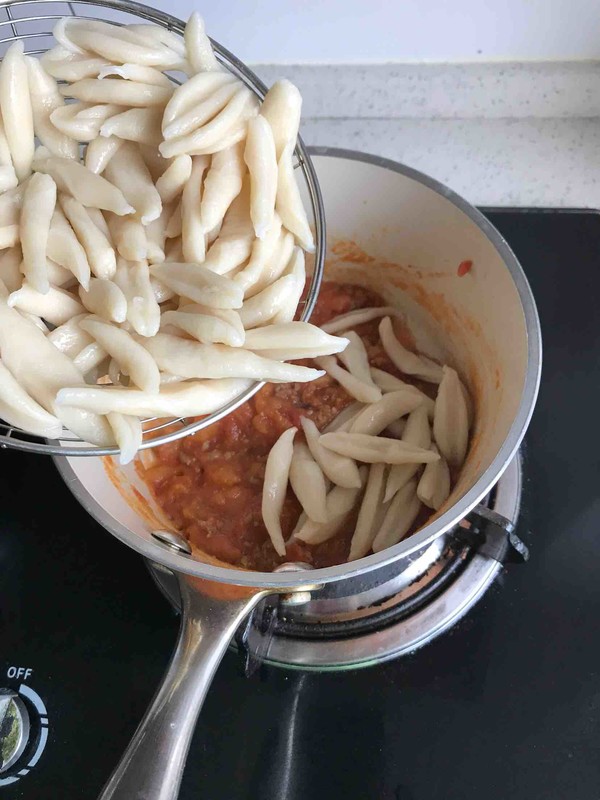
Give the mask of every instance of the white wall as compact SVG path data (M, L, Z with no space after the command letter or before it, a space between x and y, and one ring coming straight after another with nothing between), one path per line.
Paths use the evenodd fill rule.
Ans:
M402 61L457 61L507 59L583 59L600 57L600 0L203 0L153 0L157 5L179 17L186 17L195 7L204 15L209 33L244 60L251 63L371 62Z

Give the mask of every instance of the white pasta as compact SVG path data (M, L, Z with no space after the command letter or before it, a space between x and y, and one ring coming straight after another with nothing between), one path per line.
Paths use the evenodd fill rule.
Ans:
M282 534L280 518L284 503L293 451L293 441L297 429L293 427L285 430L271 449L266 462L262 499L262 515L265 526L275 549L280 556L284 556L286 549Z
M172 208L172 212L168 219L165 231L165 235L167 239L171 239L180 238L182 234L182 215L181 198L178 203ZM182 257L183 259L183 247L181 244ZM170 258L166 260L175 260Z
M56 80L47 73L37 59L30 57L26 57L28 76L28 83L30 92L34 129L35 134L44 146L48 148L54 155L74 159L78 158L78 147L77 142L60 132L51 122L51 114L56 110L64 106L64 100L58 89Z
M327 518L327 482L323 472L312 456L308 447L302 443L296 443L294 448L289 475L290 484L295 494L308 518L316 522L325 522Z
M349 514L355 506L362 489L362 482L367 473L363 470L359 474L361 485L356 488L344 488L336 485L328 494L326 504L327 520L322 523L316 522L309 519L294 533L294 538L298 539L312 545L321 544L336 535L342 528Z
M34 324L27 320L16 310L9 307L4 299L0 298L0 349L3 363L24 390L28 394L48 412L56 415L66 427L85 441L103 446L115 444L112 434L105 420L92 413L71 407L59 407L56 399L58 390L65 386L82 384L83 376L68 357L58 350Z
M287 323L293 320L305 288L306 280L305 258L304 253L299 247L295 247L292 252L289 263L286 268L286 277L291 278L287 291L284 304L277 312L273 318L274 323Z
M18 184L18 180L15 172L9 147L3 123L0 114L0 192L4 193L8 190L16 188Z
M116 76L128 80L136 81L148 84L166 87L173 91L173 86L169 78L160 71L154 68L136 64L126 64L121 65L107 64L100 69L98 73L98 78L103 79L110 76Z
M165 260L166 236L166 230L169 219L173 211L174 204L163 205L162 212L158 218L145 226L147 253L147 259L150 264L163 263Z
M160 310L150 276L149 268L146 261L139 261L127 263L120 260L115 278L115 281L126 297L127 303L127 320L135 332L144 337L151 337L156 334L160 326Z
M6 137L17 178L22 181L30 174L34 151L34 133L33 116L23 42L19 41L11 45L6 52L0 65L0 108Z
M297 88L289 80L279 80L269 89L261 107L261 115L268 121L273 133L277 160L279 161L286 147L295 147L299 128L302 103L302 98Z
M40 63L46 72L58 81L67 81L71 82L78 81L84 78L95 78L103 67L107 66L106 60L86 53L74 53L59 44L46 52L40 59Z
M19 225L10 225L0 228L0 250L13 247L19 242L20 234L20 230Z
M267 120L259 114L248 122L248 130L244 152L244 158L250 174L250 213L256 235L260 239L264 238L273 222L277 189L278 171L275 145L271 128Z
M332 334L346 331L377 318L384 316L399 316L398 310L392 307L386 306L384 307L377 307L356 309L334 318L322 326L324 330Z
M0 382L0 413L6 386L21 387L6 414L30 416L32 432L57 434L60 423L92 445L119 446L124 463L132 459L142 440L141 416L196 416L213 411L257 380L304 382L318 378L322 371L284 362L341 351L348 342L293 320L307 280L303 252L313 245L292 170L292 154L298 132L301 96L286 80L273 87L263 104L267 115L257 120L261 104L256 94L217 62L200 16L191 15L183 37L152 24L119 25L81 17L60 19L53 30L57 45L38 59L26 54L20 41L9 48L0 67L0 281L0 337L2 358L14 381ZM356 464L330 453L325 458L356 484ZM26 350L22 365L16 361L16 337L8 329L15 318ZM324 476L305 448L304 461L314 476ZM49 355L36 383L38 361ZM251 329L251 346L245 346L246 329ZM38 334L45 341L36 357Z
M374 382L384 393L393 392L404 390L409 391L420 396L427 410L430 420L433 420L435 401L415 386L405 382L389 373L376 368L371 368L370 372Z
M422 503L437 512L449 497L451 485L450 473L448 465L445 458L441 457L438 461L426 465L417 487L417 494ZM435 452L440 452L433 443L430 448Z
M192 133L163 141L159 147L159 151L165 158L169 158L186 153L195 154L216 153L233 144L232 138L238 141L237 134L241 132L240 139L246 135L247 120L253 117L257 113L258 103L254 95L248 89L240 88L222 110L211 120Z
M164 46L168 50L182 58L185 58L186 54L185 44L180 37L171 31L163 27L147 23L138 23L128 25L126 30L134 34L140 40L151 46L156 44ZM187 67L187 63L183 62L178 65L181 70Z
M229 148L244 140L247 128L246 119L252 117L256 112L256 107L254 104L254 99L251 94L247 100L242 120L231 131L221 138L217 138L216 140L204 141L201 146L193 146L188 149L185 147L181 149L181 142L187 142L187 137L182 137L174 141L179 144L174 145L175 152L168 157L172 157L180 151L188 152L192 155L214 155L222 150Z
M211 309L210 314L179 310L164 311L161 317L161 326L172 326L185 332L201 343L219 343L235 347L244 345L245 337L237 312ZM237 316L238 325L230 319L233 315ZM228 319L227 315L231 315Z
M84 288L88 288L91 273L89 263L84 249L78 240L71 226L59 207L56 207L52 218L48 236L47 249L47 256L57 263L70 271Z
M230 272L247 260L251 253L254 236L250 215L250 190L247 183L236 198L227 212L217 238L209 249L204 262L205 267L218 274L224 274Z
M441 453L449 464L456 467L461 466L465 460L468 444L469 425L468 412L459 377L454 369L444 365L443 372L443 377L439 386L435 404L433 427L435 441Z
M245 296L249 297L265 288L280 276L289 262L293 251L294 242L292 234L282 234L281 220L276 212L272 225L264 239L254 239L251 248L250 256L246 265L234 275L234 280L243 287ZM272 273L270 267L275 257L279 255L282 240L287 237L289 242L288 251L284 256L285 262L277 274Z
M62 429L62 424L55 415L48 412L29 396L0 360L0 417L10 425L22 429L39 436L54 438L60 436Z
M412 412L418 407L422 405L421 397L409 391L401 390L397 392L387 393L377 402L366 406L362 412L356 417L349 429L353 433L367 434L374 436L378 435L392 423ZM428 427L426 409L425 412L425 421Z
M345 432L324 433L320 439L320 445L336 453L361 462L370 463L403 464L423 464L438 460L439 456L431 451L411 445L403 441L381 437Z
M201 205L201 219L203 228L207 232L212 230L223 221L225 215L231 204L241 191L245 167L243 156L243 145L239 143L214 154L204 184Z
M158 41L155 34L140 30L140 26L115 26L105 22L68 17L59 21L54 29L54 36L59 43L68 50L77 53L89 52L98 54L109 61L122 64L129 63L157 67L161 69L178 69L184 64L180 53Z
M276 200L276 208L286 228L293 233L300 246L308 252L314 252L315 246L313 237L297 183L295 178L293 164L293 149L294 145L290 143L285 148L278 162L278 170Z
M238 82L229 72L204 72L193 76L175 89L165 108L163 118L163 128L165 128L176 119L207 100L225 85L237 86Z
M347 340L340 337L334 337L325 333L315 326L305 322L290 322L281 324L274 324L251 330L247 332L245 345L246 349L255 351L268 358L280 360L293 360L316 357L325 353L334 353L342 351L346 346Z
M74 103L69 105L61 106L52 111L50 115L51 124L66 137L78 142L90 142L97 138L102 127L108 119L122 111L122 106L111 104L92 105L84 103Z
M214 92L196 105L189 107L187 111L178 116L168 124L163 126L162 134L165 140L172 139L187 135L201 127L210 121L227 106L236 94L245 91L237 81L230 82L224 84Z
M52 332L48 333L47 340L52 343L55 347L70 358L74 358L86 347L93 342L92 337L80 328L80 322L88 316L87 314L80 314L62 325L57 327Z
M112 412L106 416L111 427L120 451L119 458L119 462L124 465L133 460L141 445L143 434L141 421L137 418Z
M74 83L64 85L60 87L61 94L66 97L71 97L86 103L96 104L113 104L119 106L138 108L145 108L151 106L163 107L168 101L172 93L170 88L133 81L128 81L117 78L108 78L100 80L86 78Z
M78 368L87 380L89 374L96 370L107 358L107 353L97 342L93 342L82 350L73 360L74 365Z
M221 380L193 381L163 385L158 394L120 387L105 387L81 386L81 379L77 384L59 391L56 398L57 407L70 406L106 415L112 411L142 417L162 416L167 417L182 417L209 414L231 401L249 388L251 382L241 379Z
M138 148L132 142L125 142L116 152L105 167L105 174L113 185L120 189L127 202L135 209L136 216L141 220L142 224L146 224L158 218L162 210L162 201Z
M101 136L87 144L85 156L85 167L95 174L101 174L112 157L123 143L123 140L113 136L105 137Z
M323 471L327 478L337 485L346 488L357 488L361 485L358 467L352 459L342 456L324 447L321 443L321 435L313 421L307 418L301 418L301 422L308 446L314 458Z
M146 230L140 221L132 216L118 216L107 212L105 216L111 239L119 256L129 261L142 261L146 259L148 254L148 244Z
M107 321L120 323L125 321L127 314L127 301L121 289L111 280L92 278L87 291L80 286L79 293L81 301L87 310Z
M372 549L376 553L399 542L406 534L416 518L421 506L420 501L416 493L416 480L411 480L402 489L398 491L388 508L382 523L372 544Z
M358 417L364 409L368 407L361 403L355 402L345 408L324 428L323 432L348 431L353 423Z
M20 214L25 191L26 182L21 184L0 194L0 227L18 225L20 220Z
M83 205L110 211L118 215L129 214L135 210L126 200L121 191L103 177L92 172L74 160L52 156L36 159L33 166L36 171L51 175L60 191L70 194Z
M112 278L116 270L116 260L113 248L107 237L96 225L86 208L74 198L63 194L60 198L60 204L65 216L69 222L85 252L91 270L96 277L104 279Z
M354 331L350 331L345 334L349 343L347 348L340 354L339 358L349 372L361 382L375 387L370 371L368 355L364 344L361 338Z
M169 203L181 194L192 173L192 158L186 154L175 158L156 183L156 188L163 203Z
M160 154L157 147L139 143L139 148L145 163L148 168L153 179L156 182L160 176L164 173L170 162Z
M338 365L333 357L327 356L316 359L318 365L323 369L335 380L353 397L360 402L369 403L374 403L381 399L382 394L378 387L371 383L365 383Z
M133 108L111 115L99 128L100 138L115 136L120 139L156 147L162 139L161 129L162 113L161 106L145 108Z
M209 165L209 158L205 156L197 156L192 159L191 175L183 191L181 199L181 233L184 258L189 262L203 262L206 256L205 235L201 219L201 198L203 177Z
M8 305L33 315L41 317L53 325L60 326L73 317L82 313L84 308L77 298L65 290L51 286L46 293L41 293L25 282L21 288L9 295L8 300Z
M289 266L292 262L292 258L295 252L295 243L293 235L289 231L279 236L277 243L270 253L266 256L261 273L254 284L245 290L245 297L252 297L269 286L289 271ZM270 232L264 240L255 240L253 251L257 248L258 243L266 243L271 236ZM298 281L303 276L299 272ZM293 305L290 302L290 311Z
M220 69L209 39L205 32L203 20L197 12L193 12L190 17L186 25L184 35L185 47L187 58L193 73L206 72Z
M431 444L431 432L426 410L423 405L418 405L409 416L402 434L401 441L407 444L424 449L429 449ZM386 484L384 502L388 502L419 470L419 466L414 464L397 464L391 467Z
M406 425L406 419L400 419L390 423L385 430L386 435L390 437L395 438L401 439L405 429Z
M15 291L22 286L23 275L20 269L22 259L22 255L20 247L16 246L3 250L0 254L0 279L7 289L9 293Z
M173 289L176 293L193 301L210 307L219 308L241 309L243 297L240 287L224 276L217 275L200 264L165 262L151 267L150 273L158 280Z
M377 513L382 503L386 465L380 463L371 465L365 491L354 532L352 537L348 561L355 560L364 556L369 552L376 534Z
M92 336L129 376L135 385L143 391L156 394L159 390L160 382L159 370L152 356L125 330L95 318L89 317L81 321L80 327Z
M46 267L49 283L56 287L62 288L64 287L69 288L76 282L71 272L50 259L46 259ZM21 270L24 275L24 268L21 263Z
M86 78L96 77L102 68L108 65L106 60L86 53L76 53L65 48L61 45L57 45L42 55L40 62L46 73L57 80L73 82Z
M165 255L165 261L172 263L182 263L184 258L181 238L180 234L178 237L169 239L168 235L166 240L164 249ZM174 293L175 295L175 291L168 289Z
M396 367L402 372L428 382L439 383L442 378L442 367L430 359L407 350L399 341L395 335L390 317L384 317L379 326L379 332L383 346L387 354Z
M50 176L41 174L33 174L27 183L23 200L20 222L20 235L25 278L31 287L41 293L48 293L50 286L48 278L46 252L51 221L55 210L57 191L55 182Z
M232 348L219 344L204 344L167 334L160 333L143 341L143 345L154 358L160 368L188 378L248 378L281 382L306 382L318 378L322 373L314 369L267 359L240 348Z

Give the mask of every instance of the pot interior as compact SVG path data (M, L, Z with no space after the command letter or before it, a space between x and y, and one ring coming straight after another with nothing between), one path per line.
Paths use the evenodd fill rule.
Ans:
M419 351L456 368L471 392L475 412L470 451L460 477L444 509L413 537L380 554L346 565L315 571L314 578L326 573L326 580L388 561L394 555L423 545L465 515L496 481L519 445L534 405L539 377L539 329L534 304L525 277L505 242L488 222L465 202L426 177L389 162L340 151L317 154L314 161L325 202L328 231L328 259L325 278L362 284L380 293L387 303L399 309ZM213 558L166 553L151 537L151 531L170 526L132 464L122 468L114 459L68 458L62 475L80 500L105 527L142 553L175 569L203 574L203 563L223 567ZM225 581L264 584L266 575L227 568L208 574ZM460 264L473 263L467 274L459 275ZM287 576L283 583L295 580Z

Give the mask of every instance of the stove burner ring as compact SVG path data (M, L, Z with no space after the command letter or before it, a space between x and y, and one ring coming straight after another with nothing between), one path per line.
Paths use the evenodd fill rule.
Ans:
M465 568L472 553L470 544L456 542L451 544L445 556L445 562L433 577L411 593L400 592L401 600L394 597L372 605L370 609L381 607L379 612L372 613L368 616L337 621L303 622L289 620L284 614L280 615L275 625L275 635L314 639L347 638L378 629L392 623L406 619L437 597L450 583L456 579ZM422 577L410 587L424 582Z

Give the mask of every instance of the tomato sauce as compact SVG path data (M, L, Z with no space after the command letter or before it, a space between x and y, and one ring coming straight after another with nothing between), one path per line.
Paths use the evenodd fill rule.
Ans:
M159 505L194 547L216 558L237 566L268 572L284 561L304 561L318 568L343 563L347 559L355 518L350 517L344 531L327 542L314 546L298 542L290 543L285 558L277 556L263 523L261 509L263 481L267 456L279 436L291 426L299 427L296 442L302 437L301 416L310 417L321 431L348 405L355 401L330 376L326 375L309 383L268 384L249 401L220 421L195 434L156 448L154 463L144 470L144 477ZM383 305L383 299L377 294L361 286L323 282L311 321L317 325L355 309ZM380 344L377 319L356 328L366 345L371 365L408 380L391 363ZM289 538L302 509L290 488L281 514L284 539ZM421 388L430 391L430 387L413 380ZM310 366L310 360L299 362ZM415 527L422 523L420 517Z

